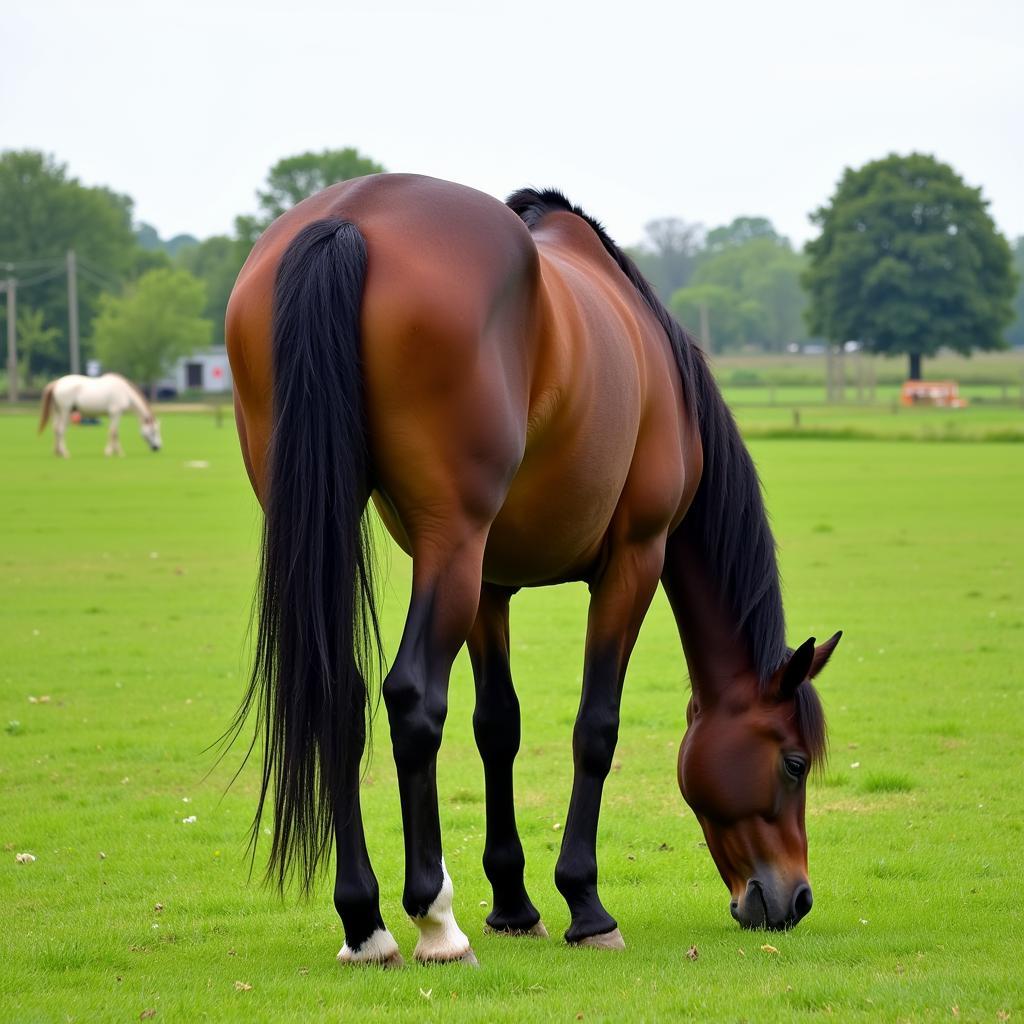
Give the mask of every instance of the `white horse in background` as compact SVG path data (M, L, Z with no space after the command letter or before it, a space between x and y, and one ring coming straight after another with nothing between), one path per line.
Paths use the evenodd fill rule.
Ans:
M69 457L64 437L73 410L85 415L107 415L110 420L108 442L105 449L105 455L124 455L118 432L120 418L125 412L133 408L139 417L141 434L153 451L159 451L162 443L159 424L150 407L139 390L121 375L108 372L97 378L73 374L64 376L47 384L43 392L39 433L43 432L53 409L54 423L55 454L64 458Z

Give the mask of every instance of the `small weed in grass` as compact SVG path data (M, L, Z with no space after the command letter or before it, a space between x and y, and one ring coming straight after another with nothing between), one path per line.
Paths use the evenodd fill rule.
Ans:
M826 788L840 788L849 784L850 779L848 774L843 772L835 772L829 771L822 774L816 781L822 786Z
M913 781L907 776L901 773L885 772L877 772L865 775L860 787L863 792L870 793L903 793L911 791L914 787Z
M940 736L946 738L961 738L964 734L963 728L960 723L953 721L944 721L930 726L927 731L931 734Z

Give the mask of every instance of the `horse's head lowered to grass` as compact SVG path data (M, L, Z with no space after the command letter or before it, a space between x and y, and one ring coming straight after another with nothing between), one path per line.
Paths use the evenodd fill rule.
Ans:
M812 894L808 879L805 821L805 790L809 769L820 763L825 751L825 723L821 704L811 680L823 669L842 635L838 633L817 648L811 638L794 651L764 686L750 673L712 695L705 690L696 690L687 709L688 728L679 750L678 775L680 790L701 824L712 857L731 894L730 912L743 927L779 930L794 927L812 908Z
M162 441L159 421L151 415L140 418L140 431L142 436L149 446L151 450L155 452L160 450L162 446Z

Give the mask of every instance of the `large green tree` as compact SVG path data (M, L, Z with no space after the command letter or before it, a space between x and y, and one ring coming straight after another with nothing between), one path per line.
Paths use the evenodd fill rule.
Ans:
M157 269L147 273L121 297L103 294L93 327L96 351L107 370L119 372L152 390L156 382L177 358L188 355L210 343L212 324L202 316L206 301L203 283L184 270Z
M87 336L101 291L118 288L142 269L131 223L132 200L105 188L84 186L53 157L38 151L7 151L0 154L0 263L14 263L14 271L3 270L3 277L12 272L19 282L18 301L41 313L46 325L61 332L62 346L50 346L33 361L34 368L52 374L67 371L67 284L62 262L68 249L74 249L79 260L78 291L80 324L83 336Z
M307 152L281 159L269 169L265 186L257 192L259 212L256 216L241 216L236 219L236 232L247 253L261 232L275 219L288 209L309 196L332 184L370 174L384 172L384 167L352 146L341 149Z
M921 359L945 347L964 353L1003 346L1002 332L1011 319L1015 280L1009 245L996 228L979 189L969 187L951 167L925 154L893 155L845 172L830 202L812 215L822 234L806 246L810 262L803 279L810 296L807 317L811 331L837 344L855 338L879 354L908 354L910 379L921 378Z

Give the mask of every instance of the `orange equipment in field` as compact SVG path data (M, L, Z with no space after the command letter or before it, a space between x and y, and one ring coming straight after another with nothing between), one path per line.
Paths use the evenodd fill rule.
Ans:
M903 383L901 394L901 404L905 406L924 405L952 408L964 408L967 404L967 400L958 396L958 384L954 381L932 381L910 380Z

